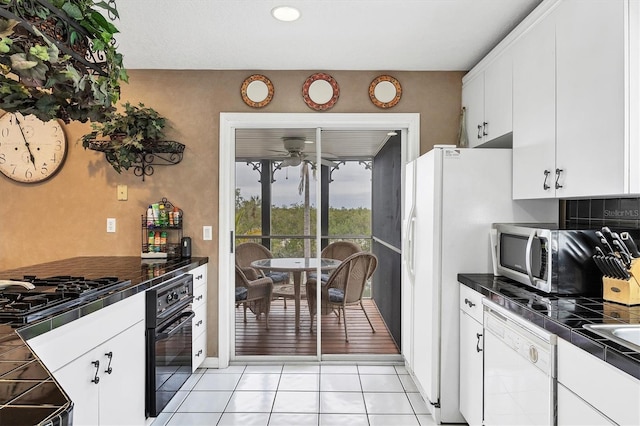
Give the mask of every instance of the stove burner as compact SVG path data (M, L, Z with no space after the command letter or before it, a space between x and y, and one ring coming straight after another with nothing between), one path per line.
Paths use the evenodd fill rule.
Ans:
M7 320L24 324L37 319L60 312L63 310L97 298L130 284L130 281L122 281L115 277L105 277L93 279L87 279L83 277L67 276L56 276L45 278L40 278L33 275L26 275L22 278L16 280L29 282L36 287L32 290L28 290L15 286L5 288L0 294L0 321Z

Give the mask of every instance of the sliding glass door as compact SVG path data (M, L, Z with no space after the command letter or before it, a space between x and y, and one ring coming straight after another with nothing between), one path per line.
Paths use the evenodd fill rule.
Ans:
M236 290L231 337L231 359L247 360L257 356L261 359L294 356L298 359L316 360L383 354L399 355L399 350L374 299L378 287L377 276L385 277L384 295L397 290L396 299L400 299L399 265L382 262L374 255L373 228L374 207L372 188L376 155L389 143L401 144L388 129L359 130L304 128L234 128L235 155L234 180L233 261L244 276L245 281L235 283L236 287L251 287L253 282L269 282L271 296L260 301L254 300L255 294L244 296L244 289ZM387 185L390 190L383 202L401 203L400 181ZM362 280L348 280L345 276L359 269L374 274ZM261 245L260 255L247 256L244 247L253 245ZM354 251L365 255L355 257L371 259L366 263L346 259ZM356 296L346 294L345 280L356 290ZM382 263L389 270L383 274L377 269Z

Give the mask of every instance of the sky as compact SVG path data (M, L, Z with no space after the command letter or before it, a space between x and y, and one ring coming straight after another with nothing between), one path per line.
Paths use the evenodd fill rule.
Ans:
M340 165L332 174L333 181L330 185L330 206L334 208L371 208L371 172L356 161ZM298 186L300 182L300 167L287 167L274 173L275 181L272 188L272 204L279 207L294 204L302 204L304 200L303 195L298 195ZM253 195L260 196L259 173L243 163L236 163L236 188L240 188L242 197L246 199ZM312 178L310 182L311 188L310 193L311 205L315 207L315 188L316 182L311 174Z

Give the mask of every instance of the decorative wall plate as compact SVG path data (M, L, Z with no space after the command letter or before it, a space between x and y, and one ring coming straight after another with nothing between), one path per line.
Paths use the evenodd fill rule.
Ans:
M254 74L244 80L241 87L241 95L244 102L249 106L256 108L262 108L270 103L274 94L274 89L273 85L269 79L263 75L259 74Z
M305 102L312 109L321 111L331 109L337 101L339 96L339 86L335 79L331 76L325 73L316 73L307 78L302 87L302 95Z
M400 100L402 93L402 89L398 80L391 76L387 75L381 75L374 79L369 86L369 96L374 105L380 108L386 109L395 106Z

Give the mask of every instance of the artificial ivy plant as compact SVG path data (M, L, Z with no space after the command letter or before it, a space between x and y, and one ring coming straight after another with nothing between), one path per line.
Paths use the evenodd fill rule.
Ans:
M128 79L122 56L116 51L114 35L119 31L101 12L112 18L117 18L118 14L114 0L94 2L93 0L0 0L0 110L33 114L45 121L58 118L66 122L77 120L82 122L103 120L120 98L120 82ZM83 61L87 56L93 59Z
M110 112L102 122L92 124L92 132L83 136L82 141L83 147L104 152L107 160L118 173L140 163L140 155L156 152L173 152L175 147L166 145L171 144L182 145L175 142L163 141L166 119L155 110L140 103L136 106L128 102L123 105L124 112Z

